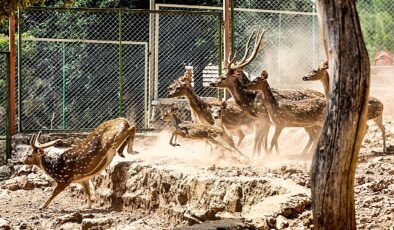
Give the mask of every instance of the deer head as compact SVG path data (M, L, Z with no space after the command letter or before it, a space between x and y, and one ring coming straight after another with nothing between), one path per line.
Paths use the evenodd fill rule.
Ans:
M317 70L313 70L303 77L303 81L309 81L324 80L324 78L326 75L328 67L328 61L321 61L321 62Z
M163 111L162 110L161 116L161 120L166 121L172 121L172 114L178 110L177 106L173 104L168 107L170 108L168 108Z
M263 89L264 87L267 83L268 76L268 72L265 70L263 70L260 75L260 76L254 79L251 83L247 85L247 88L251 90L255 90L255 91Z
M191 70L187 70L185 74L179 78L175 80L174 81L168 88L169 89L169 93L168 97L171 98L179 97L184 96L187 94L187 90L190 86L191 87L192 78L192 74Z
M236 56L235 52L231 61L229 58L227 68L225 69L225 73L221 76L219 78L216 82L213 82L209 85L212 87L222 88L226 88L232 84L232 82L235 78L239 80L243 85L247 85L251 81L249 79L243 71L243 68L251 63L256 57L261 47L263 36L264 38L265 30L256 37L255 44L254 48L250 56L248 58L248 54L250 47L250 43L255 34L255 30L249 38L247 42L245 47L245 51L244 55L240 61L236 61Z
M30 153L21 160L23 164L30 165L35 165L40 167L41 164L41 160L44 155L44 149L62 143L60 139L52 141L42 144L38 141L41 135L41 130L37 135L33 134L30 140L30 145L32 148L32 152Z
M210 109L211 111L212 118L216 120L221 118L222 112L227 107L227 103L228 102L224 101L219 105L212 105Z

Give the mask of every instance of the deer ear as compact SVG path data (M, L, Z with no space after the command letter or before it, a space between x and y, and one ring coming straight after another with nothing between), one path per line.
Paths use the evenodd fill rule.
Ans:
M264 79L267 79L268 77L268 72L265 70L264 69L261 73L261 77Z
M184 79L189 82L192 82L192 73L191 69L188 69L186 72Z
M323 64L323 68L328 69L328 60L326 60Z
M238 67L235 69L235 73L239 73L243 72L243 68L242 67Z

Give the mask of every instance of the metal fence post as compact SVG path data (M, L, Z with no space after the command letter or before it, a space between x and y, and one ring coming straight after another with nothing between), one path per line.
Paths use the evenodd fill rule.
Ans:
M66 52L65 43L63 43L62 48L62 128L63 130L66 129L66 112L67 108L66 101L66 63Z
M120 9L118 12L118 29L119 39L118 58L118 87L119 92L118 105L118 112L119 116L123 116L123 85L122 66L122 13Z
M10 69L10 52L0 52L5 55L5 71L6 77L5 75L6 83L6 88L5 92L6 102L6 129L6 160L10 159L11 157L11 113L10 102L11 94L15 92L10 92L10 76L11 78Z
M22 41L21 16L21 12L18 8L17 18L18 30L18 37L17 56L17 74L18 78L17 81L18 85L17 86L18 90L17 88L18 112L17 110L18 114L17 113L18 119L18 123L17 127L18 129L18 133L21 133L22 127L22 120L21 116L22 106L21 98L22 90L22 83L21 78L22 74L21 72L22 50L21 45L22 47Z
M223 39L222 30L222 15L218 15L218 73L220 77L222 74L222 64L223 59L222 54L222 43ZM221 99L225 96L224 94L224 90L220 89L218 89L218 98Z

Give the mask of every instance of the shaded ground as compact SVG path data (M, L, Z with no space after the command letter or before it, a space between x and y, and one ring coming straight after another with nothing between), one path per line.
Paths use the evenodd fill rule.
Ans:
M48 197L53 187L52 181L35 168L16 166L13 178L0 182L0 230L2 225L18 229L170 229L206 221L205 225L194 225L193 229L215 229L219 226L229 229L251 229L257 227L261 229L313 229L309 194L310 182L309 171L310 159L302 159L295 155L303 146L299 144L293 148L291 143L284 143L281 155L262 159L255 159L246 166L232 160L219 161L213 156L203 153L204 145L181 141L183 147L174 149L168 145L168 134L162 134L163 138L146 138L138 140L135 148L140 151L140 155L130 156L121 167L127 167L123 171L125 184L120 187L114 184L114 170L119 163L115 163L92 182L97 185L96 200L94 208L89 210L84 208L85 202L84 196L79 186L69 187L52 202L47 210L41 211L37 209ZM394 215L394 150L392 146L388 155L381 155L381 136L375 126L371 125L371 129L368 133L362 149L356 173L356 184L355 191L357 223L359 229L393 229ZM122 203L123 211L113 209L113 191L120 188L128 190L116 195L124 201L133 201L129 204ZM298 132L288 133L281 139L282 143L290 139L296 143L305 141ZM392 144L393 132L390 121L386 121L388 145ZM224 222L211 222L206 220L233 218ZM247 150L252 140L247 139L243 148ZM183 191L189 191L181 200L178 196ZM28 148L20 146L18 152L27 152ZM293 154L286 156L284 152Z

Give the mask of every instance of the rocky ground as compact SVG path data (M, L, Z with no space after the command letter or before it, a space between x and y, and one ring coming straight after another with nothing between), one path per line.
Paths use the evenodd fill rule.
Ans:
M0 182L0 229L193 229L270 229L313 229L310 193L310 159L302 159L293 154L303 147L294 147L290 142L281 146L290 145L281 154L266 158L257 158L247 164L242 165L234 160L223 160L219 161L209 154L203 154L203 145L183 141L181 147L174 149L168 145L168 133L137 138L135 149L141 153L124 159L116 157L110 167L92 180L91 187L95 188L95 204L92 209L85 208L85 197L79 185L70 186L53 201L45 211L37 209L49 196L55 184L39 168L19 165L16 159L8 165L0 167L0 173L8 175L7 179ZM381 152L381 140L379 131L372 125L364 142L356 172L355 191L357 223L359 229L393 229L394 217L394 148L391 146L394 134L389 121L385 123L388 135L389 153L384 156ZM15 146L18 157L29 151L29 147L22 142ZM303 140L297 139L300 133L287 133L282 139L290 138L296 143ZM51 148L48 151L55 154L63 149ZM244 149L248 148L251 140L247 140Z

